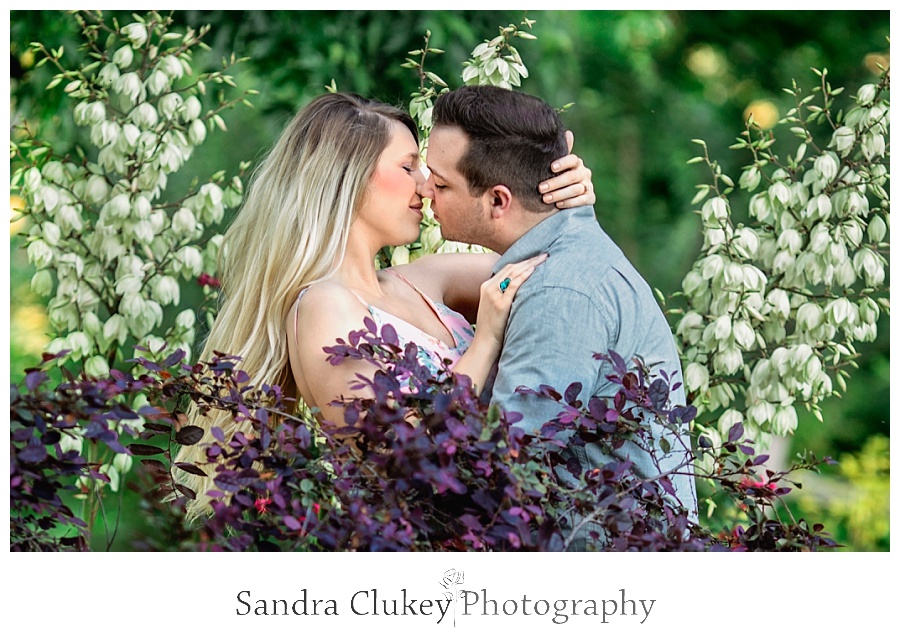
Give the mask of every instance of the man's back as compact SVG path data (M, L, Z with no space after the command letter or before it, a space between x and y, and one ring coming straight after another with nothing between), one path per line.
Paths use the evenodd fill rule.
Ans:
M536 430L559 413L561 407L554 401L514 392L519 385L535 389L546 384L562 392L573 381L583 385L579 399L586 402L592 396L613 397L619 388L606 377L613 372L609 364L593 358L594 353L616 352L627 361L639 355L655 376L662 370L671 376L671 383L682 382L681 368L672 332L648 284L598 224L591 207L559 211L538 224L508 249L496 267L547 251L549 258L520 289L510 314L504 345L492 391L492 400L508 410L519 411L524 417L520 424L527 430ZM666 455L656 448L657 465L643 447L628 442L611 457L594 444L571 450L584 468L595 468L615 459L630 459L641 477L649 477L676 466L685 456L684 450ZM691 511L696 512L696 495L691 477L673 476L679 499ZM670 395L672 404L685 404L683 385ZM657 439L663 428L652 427Z

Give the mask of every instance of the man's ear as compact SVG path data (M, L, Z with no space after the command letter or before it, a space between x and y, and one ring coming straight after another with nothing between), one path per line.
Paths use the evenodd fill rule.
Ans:
M488 189L485 193L490 214L492 219L498 219L506 216L512 206L513 196L507 186L499 184Z

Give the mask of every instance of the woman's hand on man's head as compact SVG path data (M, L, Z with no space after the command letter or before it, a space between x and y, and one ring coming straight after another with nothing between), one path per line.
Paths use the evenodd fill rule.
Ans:
M580 157L571 153L551 163L551 170L557 175L541 183L538 188L543 197L544 203L553 203L557 208L562 209L594 204L596 200L593 185L591 180L592 174L590 169L586 167ZM566 131L566 137L570 153L574 143L574 134L570 131Z

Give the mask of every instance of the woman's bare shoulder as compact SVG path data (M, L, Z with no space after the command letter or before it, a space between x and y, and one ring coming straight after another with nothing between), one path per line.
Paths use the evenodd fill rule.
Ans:
M307 288L292 308L291 317L297 320L298 327L305 331L299 335L315 336L325 333L345 337L348 332L362 327L363 319L368 313L368 309L353 291L342 285L331 282L319 282Z
M361 305L359 298L355 295L351 289L338 283L328 281L324 281L313 284L305 289L299 299L300 310L304 310L321 306L335 305L340 306L355 303Z

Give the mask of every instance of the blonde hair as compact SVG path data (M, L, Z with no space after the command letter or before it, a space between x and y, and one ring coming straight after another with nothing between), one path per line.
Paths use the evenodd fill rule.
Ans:
M400 109L351 94L334 93L317 97L294 117L255 172L239 212L224 238L218 261L222 290L219 310L199 359L209 361L215 351L242 357L239 368L249 373L249 385L276 384L291 398L300 398L289 365L285 319L301 290L334 274L344 256L349 230L382 152L390 142L393 123L400 122L419 140L414 121ZM202 416L192 403L187 422L205 428L204 438L195 445L183 447L175 460L197 464L212 475L212 465L204 466L211 426L219 426L229 440L237 428L229 411L214 411ZM172 467L176 482L195 490L196 498L187 502L187 514L192 519L210 510L206 491L214 488L213 476L200 477Z

